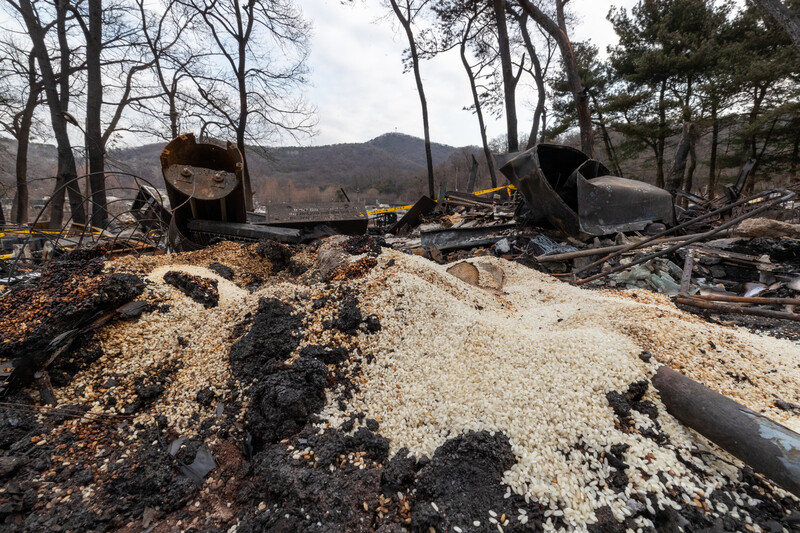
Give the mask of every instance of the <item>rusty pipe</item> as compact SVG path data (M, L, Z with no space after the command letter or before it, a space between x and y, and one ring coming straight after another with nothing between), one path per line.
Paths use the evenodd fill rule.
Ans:
M784 489L800 497L800 435L762 415L736 402L665 366L660 366L652 381L669 413L683 424L693 429Z
M773 305L796 306L800 306L800 298L759 297L754 296L750 297L744 296L733 296L725 294L710 294L706 295L693 295L692 298L710 301L727 302L754 305Z

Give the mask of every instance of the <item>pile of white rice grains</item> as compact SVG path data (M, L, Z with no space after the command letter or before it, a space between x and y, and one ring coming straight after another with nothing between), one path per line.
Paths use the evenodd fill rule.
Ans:
M443 444L475 431L508 438L514 462L501 476L507 503L486 510L482 518L456 523L449 517L440 522L449 531L534 531L540 521L545 530L583 531L611 523L634 530L651 530L665 512L677 528L690 506L711 522L728 515L753 532L762 530L755 508L760 491L797 507L791 496L762 482L747 489L739 480L744 465L670 417L651 386L627 419L616 415L606 396L610 392L626 393L632 384L646 382L663 363L795 430L800 430L800 416L775 408L775 401L800 404L800 345L709 323L675 308L665 297L653 293L581 290L509 261L487 257L470 261L498 266L506 273L502 289L487 290L467 284L426 259L385 248L376 259L349 255L352 268L327 280L312 268L304 275L274 275L271 264L248 247L226 243L196 253L118 261L108 267L143 275L149 283L142 297L152 308L135 321L114 323L97 333L104 355L59 392L59 402L86 405L92 414L114 414L136 399L134 380L151 375L164 390L105 446L126 456L139 450L136 424L162 417L171 436L195 437L199 421L218 416L221 403L236 424L237 439L248 422L248 383L239 382L230 370L229 349L248 330L236 327L255 313L262 297L291 303L304 325L289 363L308 345L340 346L352 356L338 371L347 377L347 395L339 386L329 388L318 429L345 427L350 436L373 420L379 423L378 433L390 440L390 458L403 448L408 456L433 458ZM219 306L205 309L162 281L169 269L218 281ZM344 293L355 295L362 316L377 315L380 331L350 335L330 326L342 306L336 303ZM218 500L240 471L220 467L207 477L201 497L190 506L199 513ZM286 458L307 460L315 452L286 438ZM298 250L292 260L310 267L317 263L316 245ZM447 501L419 503L410 513L446 513ZM227 442L218 441L214 424L207 444L219 463ZM233 268L232 282L207 267L216 261ZM412 484L393 504L415 502ZM219 524L234 524L233 509L222 510ZM216 399L201 406L196 398L209 389ZM99 441L86 453L103 453ZM348 463L365 466L359 457L348 457ZM402 521L413 525L406 506Z
M446 273L446 268L419 257L388 250L379 255L378 265L363 278L350 282L365 315L375 313L383 326L377 334L359 336L360 349L372 361L361 369L361 385L343 412L330 391L322 426L338 427L355 412L380 422L380 434L391 440L390 456L405 447L416 457L431 457L444 442L470 431L502 432L509 439L516 463L502 475L507 497L515 495L544 510L544 530L583 531L597 523L599 511L621 522L635 514L633 531L651 529L655 514L692 505L712 521L729 513L752 531L762 530L748 515L753 498L735 489L743 464L669 416L651 385L642 400L657 411L655 419L635 409L625 421L613 413L606 395L612 390L624 394L632 383L647 381L663 363L793 429L800 430L800 416L775 408L775 399L800 404L800 346L794 343L712 324L675 308L665 297L651 293L582 290L511 262L489 257L477 258L471 262L498 265L506 274L501 292L472 286ZM493 509L483 524L450 524L457 531L482 530L527 521L525 511ZM622 450L628 483L621 490L607 481L613 471L609 456ZM773 487L778 498L793 498Z

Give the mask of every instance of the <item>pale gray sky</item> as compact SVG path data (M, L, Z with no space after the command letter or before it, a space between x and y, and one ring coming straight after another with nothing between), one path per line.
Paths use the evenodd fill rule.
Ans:
M365 141L387 132L396 131L422 137L421 111L412 73L402 73L402 53L406 46L405 36L399 33L378 0L367 0L344 5L338 0L304 0L301 5L306 16L314 22L310 61L312 86L307 93L308 101L317 106L319 113L318 135L310 142L314 145ZM421 69L429 110L432 141L458 146L481 143L475 115L462 109L472 103L468 82L457 52L453 51L423 63ZM573 0L569 3L579 19L572 37L582 40L589 39L602 50L615 41L615 35L605 16L612 5L630 8L636 0L617 0L610 2L591 0ZM526 105L526 98L523 94L518 109L521 132L528 129L531 112ZM490 138L504 133L504 121L488 119L487 132Z

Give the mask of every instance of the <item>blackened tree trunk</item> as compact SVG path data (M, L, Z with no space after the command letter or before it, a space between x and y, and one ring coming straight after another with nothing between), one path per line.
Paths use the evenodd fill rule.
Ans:
M708 190L708 198L712 200L715 196L716 182L716 172L717 156L719 140L719 129L718 106L716 99L713 99L711 107L712 133L710 152Z
M473 153L471 156L472 162L469 174L468 182L466 192L471 193L474 191L477 178L478 166L479 168L478 162Z
M510 47L506 19L506 0L493 0L493 5L498 37L498 49L501 61L507 129L507 148L509 152L519 151L517 116L515 98L515 93L517 81L514 75L511 60Z
M13 221L18 224L25 224L28 220L28 212L29 196L27 176L29 142L33 116L39 97L39 92L36 88L35 71L31 76L31 84L24 108L20 117L17 138L18 143L15 163L16 185L16 191L11 216Z
M752 194L755 189L755 177L756 173L759 169L759 167L767 148L772 139L775 127L780 117L776 116L771 123L770 128L766 134L760 151L757 151L755 158L755 163L752 168L747 182L745 188L746 194Z
M761 107L767 92L767 86L762 86L753 88L753 104L749 116L749 124L751 127L751 134L748 138L747 143L752 158L758 159L757 133L753 125L757 121L761 111Z
M528 17L527 12L515 17L518 23L525 46L533 66L533 75L537 90L537 104L535 109L530 133L526 147L526 149L532 148L537 142L543 118L546 99L546 84L542 67L538 55L527 28L527 21Z
M478 92L474 73L466 55L466 45L474 18L471 18L468 22L460 43L459 49L461 60L468 77L479 126L483 148L489 171L492 188L497 187L497 179L492 156L490 148L489 148L482 108Z
M247 52L246 47L253 30L254 18L251 13L245 24L240 14L240 10L236 8L238 34L246 37L238 40L238 63L237 76L240 106L236 130L237 144L242 156L245 199L246 210L254 211L252 182L247 161L245 142L245 137L249 112L247 88ZM249 5L244 9L251 9Z
M791 178L796 178L797 174L798 166L800 163L800 121L796 118L792 120L793 128L795 132L792 148L791 159L789 174Z
M664 157L666 141L666 100L665 96L667 85L666 80L662 80L659 92L658 110L659 116L659 125L656 146L656 184L658 187L665 188L665 184L664 165L665 157Z
M21 0L16 4L8 0L22 16L30 37L33 51L39 65L45 94L47 101L54 135L57 145L58 167L53 197L51 198L50 219L50 228L58 228L62 225L65 185L69 195L72 218L75 222L83 224L86 220L82 198L76 182L77 175L75 161L67 130L67 123L63 113L66 109L61 108L68 99L68 83L63 82L69 71L69 61L61 58L62 69L66 68L61 74L60 79L56 78L45 41L45 31L33 8L30 0ZM59 28L66 17L65 0L58 4L58 12ZM59 94L59 82L62 92L66 89L63 101ZM62 48L62 57L66 51Z
M58 76L58 92L61 114L62 118L69 109L70 97L70 79L72 51L67 35L67 22L69 13L72 8L71 0L59 0L54 2L56 7L56 16L57 38L59 45L59 55L60 72ZM70 143L68 150L58 150L59 168L72 169L72 176L64 178L64 183L60 185L58 178L55 183L53 200L63 205L64 187L69 198L72 220L77 223L82 224L86 223L85 200L80 190L74 160L74 154ZM57 210L51 207L51 224L54 229L61 226L61 218L53 219L52 213Z
M600 110L600 106L595 97L592 95L592 100L594 104L597 115L597 124L600 129L601 134L608 159L616 176L623 177L622 170L620 167L614 146L606 124L605 118Z
M691 122L685 122L683 126L682 135L676 151L676 155L664 188L673 193L681 189L685 174L688 157L691 149L692 139L695 133L695 125Z
M591 116L589 105L589 97L582 83L575 56L566 28L564 13L564 6L567 0L556 0L556 9L558 24L554 21L529 0L518 0L523 8L544 31L551 35L558 45L561 53L567 79L575 103L580 131L582 150L590 157L594 157L594 145Z
M28 214L29 194L27 176L29 143L35 109L39 103L42 87L37 79L36 68L36 61L32 52L29 56L28 69L28 94L23 108L14 125L14 135L17 140L17 150L15 162L16 192L12 206L11 217L12 221L18 224L24 224L28 222Z
M427 165L429 196L433 199L435 192L433 169L427 104L420 72L420 66L419 55L411 24L412 20L412 7L409 0L405 0L405 9L408 14L404 14L397 0L390 0L393 10L405 32L409 44L409 48L417 90L420 100L422 111L426 160Z
M696 143L696 135L690 135L689 156L689 164L683 186L683 190L687 193L691 193L693 186L693 177L697 166Z
M104 227L108 218L104 168L105 151L102 131L101 116L103 96L103 88L101 66L102 34L102 0L88 0L88 11L89 25L85 33L86 41L87 76L86 143L88 154L89 181L91 193L92 206L91 221L92 226L100 228Z

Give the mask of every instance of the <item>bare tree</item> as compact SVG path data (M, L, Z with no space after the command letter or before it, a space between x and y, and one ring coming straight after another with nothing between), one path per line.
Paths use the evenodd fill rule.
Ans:
M546 76L554 55L554 47L548 33L542 32L545 39L546 49L543 66L538 51L530 34L528 27L529 15L523 11L518 13L513 9L508 9L517 23L525 47L531 60L531 67L526 69L533 79L537 90L537 102L534 112L531 129L525 149L531 149L539 140L540 132L544 132L546 97Z
M574 52L568 35L565 14L565 6L569 0L555 0L555 20L549 15L545 13L530 0L518 0L520 5L541 28L553 37L559 47L565 67L567 80L575 102L580 130L582 150L592 158L594 152L592 125L588 94L582 84Z
M473 98L473 104L478 121L482 143L489 171L492 187L497 187L497 179L491 152L488 143L481 101L476 81L476 76L466 54L466 44L470 41L472 25L482 12L476 11L474 15L468 18L468 19L460 40L459 50L462 63L469 79L471 91ZM477 67L478 74L484 65L479 63Z
M225 67L218 70L192 73L192 79L201 98L214 118L205 119L200 133L223 133L229 131L235 134L237 145L242 154L244 166L244 183L247 209L253 209L253 192L247 158L246 143L258 144L286 133L295 138L312 133L314 125L313 112L296 93L305 80L309 26L290 0L278 0L267 2L232 0L181 0L184 5L194 10L202 21L218 56Z
M511 57L510 45L506 17L506 0L493 0L493 7L497 31L498 49L501 62L507 130L508 152L515 152L519 150L517 118L515 93L519 75L514 75Z
M103 227L107 220L105 185L105 164L107 145L113 134L121 128L126 109L134 104L154 98L158 95L142 89L136 79L150 69L154 59L140 40L140 29L133 19L128 5L99 0L87 0L86 4L71 4L70 9L83 33L86 47L86 127L85 131L92 205L92 226Z
M491 77L493 74L484 74L485 70L493 68L497 55L494 45L493 16L489 5L481 1L450 0L440 2L432 8L440 21L436 31L441 35L427 39L436 43L425 53L431 55L458 47L461 60L469 81L473 102L472 106L464 109L474 110L477 118L484 152L487 162L492 187L497 187L497 178L487 137L483 107L482 94L488 93L488 88L482 83L482 79Z
M429 192L430 197L434 197L435 193L433 168L427 102L420 72L420 56L413 30L414 21L426 6L429 0L422 0L418 2L414 0L390 0L391 7L406 35L409 46L408 52L422 110L424 136Z
M48 23L41 18L39 9L29 0L7 0L14 10L21 15L31 40L32 52L38 63L45 95L50 113L51 124L57 145L58 159L58 168L53 197L51 201L50 224L53 228L60 227L63 216L64 189L65 185L69 196L72 219L81 225L87 221L81 195L76 182L77 174L75 160L67 130L67 121L64 114L68 111L70 93L71 51L67 38L67 25L69 10L69 0L61 0L56 2L53 20ZM51 60L51 50L47 48L46 35L54 26L56 28L59 46L58 54L61 70L57 76Z
M166 140L175 138L181 133L182 125L192 112L190 108L199 109L198 100L189 95L190 76L198 67L198 62L208 55L191 41L190 35L197 12L176 2L167 1L155 10L147 9L151 3L147 0L136 0L140 26L145 45L152 60L152 73L158 88L158 100L161 105L157 105L155 101L150 101L143 105L136 105L137 111L149 123L139 126Z
M16 189L11 214L11 221L20 224L27 222L29 198L28 187L28 148L33 127L36 108L42 103L42 93L43 87L36 70L36 60L31 50L27 50L13 37L0 42L0 86L7 97L0 100L0 126L17 141L17 149L15 159L15 177Z

